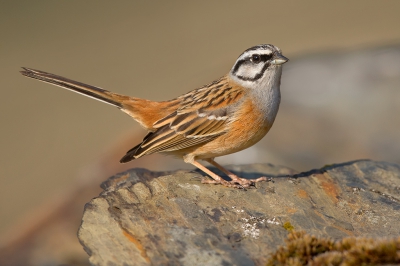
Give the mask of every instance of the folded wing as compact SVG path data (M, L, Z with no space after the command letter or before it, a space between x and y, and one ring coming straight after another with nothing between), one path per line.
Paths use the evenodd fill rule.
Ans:
M238 102L243 96L243 90L240 88L237 89L228 87L225 80L221 79L219 81L207 86L188 93L178 98L181 101L180 108L154 123L153 126L156 130L150 133L144 138L142 143L131 149L120 161L125 162L150 154L160 152L168 152L180 150L202 144L208 142L225 133L232 119L229 115L232 105Z

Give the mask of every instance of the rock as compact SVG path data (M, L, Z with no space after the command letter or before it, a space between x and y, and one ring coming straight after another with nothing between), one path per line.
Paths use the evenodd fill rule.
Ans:
M400 235L400 166L391 163L361 160L326 166L320 169L302 173L296 173L288 168L264 164L233 166L228 168L245 178L253 178L265 175L271 177L273 181L258 183L256 188L244 190L234 189L216 185L205 185L200 182L203 175L199 172L189 172L157 173L142 169L133 169L113 177L102 184L103 192L86 205L78 237L90 257L90 262L94 265L265 265L270 253L276 250L279 245L283 245L289 229L303 230L310 234L337 239L350 236L377 237L395 237Z

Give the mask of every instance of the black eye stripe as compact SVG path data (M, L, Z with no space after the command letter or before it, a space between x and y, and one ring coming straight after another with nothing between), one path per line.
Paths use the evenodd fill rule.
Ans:
M265 62L272 58L272 55L266 54L255 54L257 55L252 55L250 58L254 60L254 56L257 56L258 58L259 63L260 61Z
M255 63L262 62L260 61L265 62L271 59L273 55L271 54L254 54L250 56L246 58L246 59Z
M259 57L261 57L261 61L265 62L272 58L272 54L263 54Z

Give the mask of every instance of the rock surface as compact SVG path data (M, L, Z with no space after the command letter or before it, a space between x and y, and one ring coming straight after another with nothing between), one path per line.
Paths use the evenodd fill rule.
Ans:
M237 166L228 167L234 172L246 178L252 178L266 175L272 178L272 182L257 183L257 188L245 190L234 189L216 185L205 185L200 183L202 174L198 172L155 173L142 169L133 169L113 177L102 184L103 192L86 205L82 222L78 235L81 243L90 256L90 262L95 265L264 265L270 253L283 244L288 232L285 228L292 226L297 230L304 230L310 234L338 239L348 236L381 237L395 237L400 235L400 166L392 163L362 160L327 166L321 169L298 174L287 168L264 164Z

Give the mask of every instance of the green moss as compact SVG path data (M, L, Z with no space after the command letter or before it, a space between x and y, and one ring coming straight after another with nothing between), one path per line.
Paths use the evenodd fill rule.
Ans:
M267 265L345 265L364 265L391 264L400 263L400 237L396 239L390 239L354 238L356 237L345 238L339 241L334 241L329 238L311 236L303 232L291 231L285 241L287 246L279 247L271 256L268 260Z
M288 221L284 223L283 226L287 231L291 231L294 230L294 226Z

